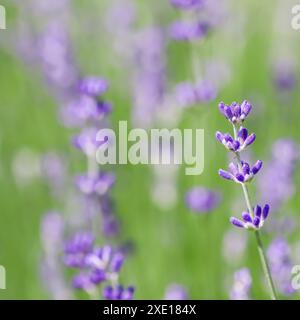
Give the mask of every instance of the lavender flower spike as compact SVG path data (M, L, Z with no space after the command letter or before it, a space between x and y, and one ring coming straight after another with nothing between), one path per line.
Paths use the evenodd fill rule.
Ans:
M242 220L232 216L229 221L235 226L239 228L249 229L254 231L257 243L258 250L262 266L269 286L271 299L276 300L276 293L272 277L266 256L264 252L263 246L259 231L262 227L269 213L269 206L267 203L263 209L258 205L253 209L250 199L247 183L251 181L254 177L261 169L263 164L261 160L258 160L251 168L249 164L241 159L241 153L246 147L251 145L255 141L256 137L254 133L248 135L248 130L241 125L250 113L252 108L251 104L245 100L242 104L234 102L230 105L226 105L222 101L219 105L219 110L232 125L233 129L234 137L229 134L224 134L218 131L216 133L216 139L229 150L234 152L236 163L231 162L229 165L229 171L227 171L220 169L218 173L222 178L236 182L242 186L245 202L247 207L247 211L242 213Z
M269 212L270 207L267 203L262 210L260 206L258 204L254 209L254 217L253 217L247 212L243 212L242 215L242 220L232 217L231 216L230 221L234 226L251 230L259 230L264 224Z

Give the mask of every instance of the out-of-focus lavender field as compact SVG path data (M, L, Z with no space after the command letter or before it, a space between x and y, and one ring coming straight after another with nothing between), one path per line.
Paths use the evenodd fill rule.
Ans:
M217 170L226 168L233 157L215 138L215 131L231 132L232 128L218 109L219 102L227 103L249 101L253 108L244 125L256 135L256 141L241 154L252 165L260 158L264 165L248 187L253 204L270 204L270 213L260 232L278 297L282 299L299 299L300 295L293 284L292 267L300 264L299 168L300 154L299 122L300 90L300 30L294 30L291 25L293 1L279 0L194 0L101 0L36 0L16 1L0 0L6 11L6 30L0 30L0 262L6 270L6 290L0 290L0 299L112 299L269 299L268 289L261 265L253 232L230 224L229 217L239 217L246 208L242 188L237 184L221 179ZM98 145L94 138L99 129L109 127L117 132L120 120L128 120L128 129L139 128L149 130L153 128L205 129L204 172L200 175L185 175L185 165L98 165L94 159Z

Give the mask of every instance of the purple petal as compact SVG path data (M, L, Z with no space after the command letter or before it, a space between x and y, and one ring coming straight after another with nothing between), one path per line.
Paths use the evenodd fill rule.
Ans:
M229 167L229 169L233 175L235 175L239 173L237 166L232 162L231 162L228 167Z
M243 175L239 173L235 175L236 179L240 182L244 182L245 179Z
M238 133L238 138L242 140L244 142L248 136L248 130L245 128L241 127Z
M222 143L222 141L224 137L224 136L221 132L217 131L215 135L217 140Z
M219 105L219 111L226 117L227 117L225 111L225 106L224 102L220 102Z
M231 107L225 106L224 109L225 117L226 115L227 119L231 119L233 115L232 116L232 112L230 108Z
M244 175L249 175L250 173L250 167L248 163L246 162L244 162L242 166L242 170Z
M234 226L242 228L245 228L245 223L242 221L234 217L232 217L231 216L230 221Z
M220 169L218 172L219 176L220 176L225 179L230 180L234 180L234 178L232 174L224 170Z
M252 222L252 220L251 215L247 212L243 212L242 215L243 220L246 222Z
M233 108L233 112L235 117L239 118L241 114L241 108L239 104L236 104Z
M237 151L240 147L240 145L239 141L235 141L237 140L233 141L232 145L232 149L233 151Z
M262 213L264 221L266 219L269 213L270 207L268 204L266 204L263 209L263 213Z
M244 143L245 147L250 145L255 141L256 137L256 136L253 132L252 134L248 136Z
M260 217L261 217L261 215L262 211L260 206L258 205L256 205L254 209L254 212L255 216Z
M260 223L260 218L259 217L255 217L253 221L253 224L256 226L254 227L258 227Z
M241 111L246 117L249 114L252 108L252 105L246 100L244 101L243 102L241 106Z
M258 173L262 167L263 162L260 160L258 160L255 164L252 169L252 172L254 175Z

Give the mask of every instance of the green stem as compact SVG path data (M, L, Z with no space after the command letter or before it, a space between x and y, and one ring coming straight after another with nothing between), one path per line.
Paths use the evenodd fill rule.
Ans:
M261 261L265 275L270 291L271 298L272 300L276 300L277 299L276 292L273 280L271 274L267 259L264 250L263 245L259 231L257 231L259 230L255 231L256 240L257 240L258 249Z
M263 245L260 234L258 230L256 230L255 233L258 249L261 262L265 276L266 277L269 288L270 294L272 300L276 300L277 299L276 292L273 280L271 274L266 255L265 254ZM242 187L247 208L253 220L254 216L253 208L251 204L249 193L247 185L244 183L242 183ZM241 170L242 166L240 155L239 151L238 153L237 151L236 155L238 166ZM234 132L234 138L237 139L237 128L234 124L233 126Z

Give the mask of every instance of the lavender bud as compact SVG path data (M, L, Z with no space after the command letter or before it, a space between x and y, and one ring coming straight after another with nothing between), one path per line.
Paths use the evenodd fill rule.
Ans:
M270 207L268 204L266 204L263 209L262 215L264 220L266 219L269 213Z
M234 226L242 228L245 228L245 223L242 221L234 217L232 217L231 216L230 221Z
M258 173L262 167L263 162L260 160L258 160L254 165L252 168L252 172L254 175Z
M219 175L223 178L229 180L234 180L233 175L228 172L224 170L220 169L218 172Z
M252 219L249 213L247 212L243 212L242 215L242 217L245 222L252 222Z

